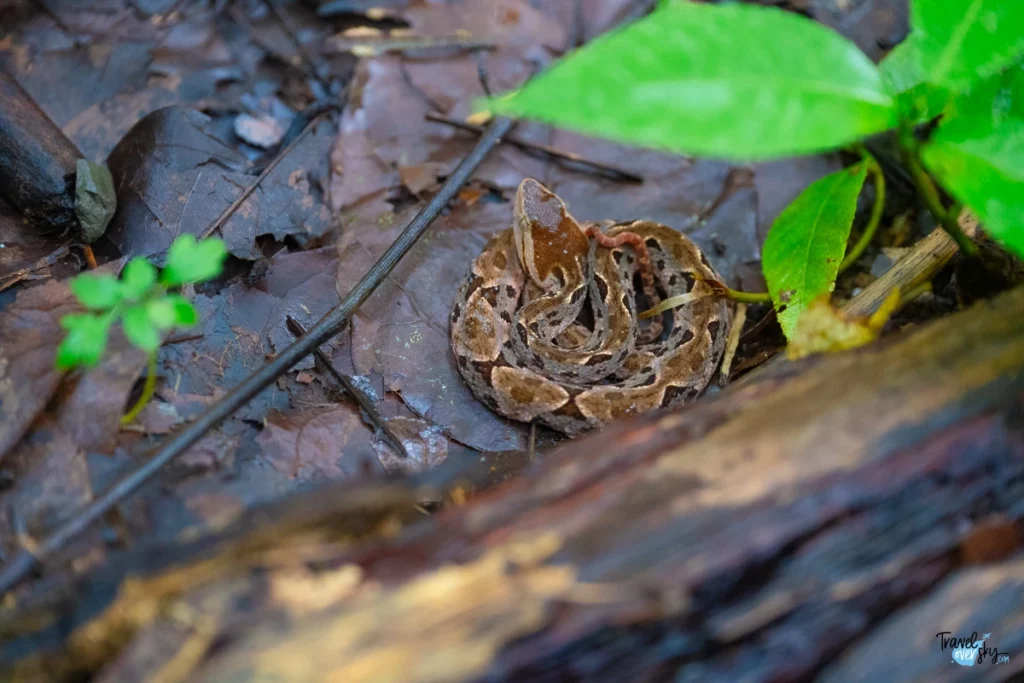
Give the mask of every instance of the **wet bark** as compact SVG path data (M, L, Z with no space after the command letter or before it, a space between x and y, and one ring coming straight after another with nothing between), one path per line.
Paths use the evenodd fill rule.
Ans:
M253 513L217 536L115 558L106 569L58 589L34 588L2 625L7 640L0 654L26 681L100 672L97 681L168 677L164 680L541 681L747 680L752 681L953 681L978 670L952 666L935 633L991 632L988 645L1010 655L1008 663L979 662L991 681L1019 675L1024 664L1024 575L1020 528L1024 517L1024 288L887 339L857 351L781 364L677 412L627 421L567 445L516 479L427 517L414 504L439 492L430 482L330 487Z
M76 164L82 154L60 129L38 106L16 81L0 71L0 192L39 232L62 234L77 232L79 226L75 210Z

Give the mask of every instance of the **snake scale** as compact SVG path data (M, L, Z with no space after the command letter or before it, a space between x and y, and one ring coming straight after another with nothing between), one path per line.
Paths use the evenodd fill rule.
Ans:
M684 235L664 225L643 220L611 225L604 232L596 224L581 225L568 212L562 200L533 179L525 179L518 189L513 210L513 226L495 235L477 257L453 304L450 321L451 342L458 368L474 395L491 409L513 420L539 422L573 437L618 418L692 400L706 387L722 356L732 314L727 300L711 294L707 280L722 280L698 247ZM655 322L642 327L637 318L637 282L646 300L704 292Z

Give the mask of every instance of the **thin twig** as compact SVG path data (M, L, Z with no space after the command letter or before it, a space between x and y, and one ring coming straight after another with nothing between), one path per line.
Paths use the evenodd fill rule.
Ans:
M575 49L581 46L585 41L585 24L582 0L573 0L572 7L572 20L571 29L569 33L569 49Z
M313 350L313 354L323 367L330 374L342 385L344 389L357 403L370 420L388 439L399 454L404 457L410 457L404 445L380 414L372 399L363 391L357 387L349 376L337 370L323 352L318 348ZM289 314L286 318L286 324L290 332L298 338L306 334L305 328Z
M86 260L87 265L89 269L96 269L99 267L93 250L91 246L87 244L82 245L83 254Z
M325 80L323 72L318 66L313 56L306 48L291 25L290 19L285 11L279 7L276 0L265 0L265 3L277 19L283 30L295 47L301 61L306 65L307 73L319 82Z
M37 565L87 529L124 499L136 491L208 432L247 403L284 373L340 331L352 315L390 273L450 202L491 150L497 146L513 124L509 118L495 118L475 147L451 174L441 188L341 302L322 317L307 333L246 379L181 431L90 503L81 509L40 543L35 555L22 549L0 569L0 597L27 577Z
M593 169L602 174L610 176L617 180L621 180L635 183L643 183L643 178L635 174L613 166L599 162L590 160L573 153L561 151L553 147L529 141L513 135L505 138L503 142L526 151L535 152ZM484 131L485 127L469 123L434 112L429 112L424 116L427 120L451 126L469 132L480 134Z
M403 52L423 50L449 50L456 49L465 51L492 50L497 46L493 41L476 38L470 35L428 36L381 34L372 35L347 33L327 39L327 48L333 52L348 52L358 57L369 57L391 52Z
M536 441L537 421L531 421L530 426L530 434L528 446L528 462L534 462L536 458Z
M869 315L874 312L893 289L899 287L902 292L913 291L920 285L933 279L950 261L960 251L958 245L949 234L941 230L934 230L914 245L908 253L897 261L888 271L865 287L859 294L841 308L847 315L856 316ZM968 211L960 214L959 226L969 237L975 233L976 224L972 215Z
M478 80L486 97L490 98L493 97L484 53L482 50L477 50L472 53L476 62Z
M731 367L740 341L742 330L746 322L747 308L747 304L741 303L737 304L735 313L727 339L726 346L720 368L719 379L719 386L725 386L728 382L731 371Z
M305 137L333 107L322 111L312 118L300 134L272 160L263 171L221 215L216 221L201 234L200 239L204 239L208 237L221 227L248 198L255 190L273 171L276 167Z

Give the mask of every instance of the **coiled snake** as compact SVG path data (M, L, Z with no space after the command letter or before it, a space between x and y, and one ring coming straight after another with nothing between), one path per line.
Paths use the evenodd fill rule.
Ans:
M452 346L459 370L476 397L496 412L522 422L536 421L573 436L618 418L692 400L705 388L722 356L731 319L731 307L723 297L712 295L707 280L721 280L700 249L686 236L666 226L646 220L611 226L604 232L596 225L581 226L567 211L561 199L533 179L525 179L518 189L513 210L513 226L492 237L476 260L452 307L450 328ZM693 292L708 294L671 310L669 318L644 327L638 323L635 284L639 279L647 301Z

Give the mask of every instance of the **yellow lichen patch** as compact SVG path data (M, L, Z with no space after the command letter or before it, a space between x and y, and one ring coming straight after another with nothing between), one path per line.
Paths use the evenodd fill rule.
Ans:
M561 538L552 532L502 546L472 562L457 566L446 566L396 587L362 590L337 608L296 620L289 638L282 640L279 632L267 630L234 645L201 670L197 680L228 680L242 671L261 680L402 682L407 683L470 680L482 674L498 652L509 642L545 627L552 601L569 595L577 582L573 566L550 566L543 563L561 547Z

